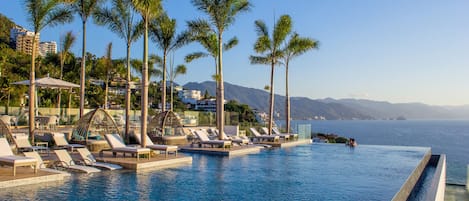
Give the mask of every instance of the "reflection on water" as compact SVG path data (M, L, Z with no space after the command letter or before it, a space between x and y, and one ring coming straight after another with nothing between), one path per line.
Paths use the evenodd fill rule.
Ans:
M0 191L0 199L11 198L15 200L126 200L302 200L390 200L428 149L412 147L389 147L360 145L352 151L347 147L342 145L319 145L315 144L291 148L266 150L259 153L233 158L193 154L193 165L174 168L134 172L126 170L118 171L108 171L89 175L75 174L69 179L59 184L44 184L16 187L10 191Z

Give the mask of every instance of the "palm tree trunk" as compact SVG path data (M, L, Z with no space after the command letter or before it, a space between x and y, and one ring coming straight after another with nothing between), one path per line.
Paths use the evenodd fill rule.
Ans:
M108 76L106 77L105 90L104 105L104 107L103 107L105 110L108 109L108 103L107 105L108 101L108 88L109 82L109 78Z
M173 87L174 89L173 85L173 81L171 79L170 90L170 99L171 103L170 104L170 110L172 113L173 109Z
M144 20L145 25L144 32L144 50L143 59L142 80L142 92L141 97L142 95L141 114L141 140L142 144L141 145L142 147L146 147L146 143L147 123L147 119L148 97L148 89L149 85L148 80L148 22L149 18L147 14Z
M219 127L218 127L220 134L218 139L223 140L223 136L222 134L224 130L224 91L223 74L222 69L223 71L222 64L222 35L220 32L218 35L218 49L219 47L218 56L219 63L218 63L219 83L217 98L217 103L218 107L217 114L217 118L219 121Z
M37 33L34 33L34 35L32 45L31 67L30 72L30 76L29 97L29 134L31 142L34 142L35 118L35 70L36 46L36 37Z
M162 87L162 94L161 98L162 112L165 112L166 110L166 75L166 66L167 54L165 49L163 57L163 72ZM164 128L163 130L163 136L164 134Z
M271 74L270 91L270 104L269 115L269 119L268 134L271 135L272 133L273 122L274 108L274 70L275 64L276 63L272 62L271 67Z
M127 62L127 77L126 88L125 107L125 132L124 132L126 139L127 142L129 142L130 138L129 139L130 121L130 113L129 115L130 109L131 90L130 87L131 72L130 65L130 42L128 42L127 45L127 52L126 56Z
M58 110L59 114L59 119L61 115L61 96L62 92L60 88L59 91L59 92L57 96L57 104L56 106ZM62 52L60 55L60 67L61 65L60 77L61 81L63 78L63 74L64 62L64 58L63 58L64 56Z
M80 104L79 115L80 119L84 114L85 96L85 80L86 54L86 21L82 21L83 32L82 49L82 59L81 63L80 82Z
M287 134L290 134L290 115L291 117L290 109L290 105L289 88L289 80L288 67L288 63L287 61L285 65L286 69L286 102L286 124Z

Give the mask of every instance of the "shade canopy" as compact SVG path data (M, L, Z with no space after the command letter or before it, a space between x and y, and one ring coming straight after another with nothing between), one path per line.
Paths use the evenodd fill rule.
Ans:
M44 88L57 88L62 89L79 88L80 86L76 84L59 79L49 77L46 77L42 78L36 79L35 83L37 87ZM30 85L30 80L22 80L24 81L20 81L12 83L12 84L19 85Z

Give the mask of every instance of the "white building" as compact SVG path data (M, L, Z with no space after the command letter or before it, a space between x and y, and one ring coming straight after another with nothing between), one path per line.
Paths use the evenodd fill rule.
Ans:
M212 98L213 99L208 99L198 100L195 105L195 109L198 110L200 110L212 112L216 112L216 99Z
M56 54L57 52L57 45L55 41L49 41L47 42L40 42L39 47L39 55L43 56L43 57L50 53Z
M178 91L178 96L181 100L184 103L197 104L198 101L202 99L201 91L197 90L182 90Z
M28 54L32 54L33 44L33 37L34 39L36 44L37 44L36 49L37 52L39 52L39 48L40 34L38 33L35 38L34 36L34 32L29 31L24 28L20 26L16 26L10 30L10 39L11 43L15 45L16 52L17 51L22 52Z

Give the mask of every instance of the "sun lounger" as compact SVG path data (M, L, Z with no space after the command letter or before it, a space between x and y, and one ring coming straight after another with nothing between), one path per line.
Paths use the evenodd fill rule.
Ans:
M23 166L34 166L34 173L37 173L38 165L37 167L37 162L38 162L35 158L19 156L14 155L8 142L5 138L0 138L0 165L8 165L13 167L13 176L16 176L16 167Z
M53 132L52 135L57 147L60 148L64 148L68 149L72 152L77 148L85 148L85 146L80 144L69 144L65 138L65 135L62 133Z
M67 151L68 150L54 150L55 154L56 154L59 161L59 164L63 167L67 168L67 169L81 172L88 173L100 172L100 170L96 168L88 166L81 165L77 165L70 155Z
M92 166L108 170L113 170L122 169L122 166L115 164L106 163L102 162L97 162L94 156L90 153L88 149L84 148L78 148L77 150L79 154L85 165Z
M247 139L238 138L237 136L230 136L228 135L224 132L223 131L222 138L224 140L233 141L231 142L236 143L240 145L245 145L249 144L250 141ZM212 130L218 137L219 133L218 129L212 129Z
M175 156L177 156L178 148L178 146L164 145L158 144L154 144L150 138L146 134L146 148L151 148L149 149L160 151L164 151L165 153L165 157L167 157L169 152L171 152L175 153ZM135 137L139 144L141 144L141 136L138 134L134 134Z
M261 129L264 133L264 134L268 135L270 134L276 136L280 136L278 137L285 139L283 140L288 141L290 139L290 135L288 134L273 134L267 130L269 129L265 127L261 127Z
M125 145L121 138L118 134L106 134L105 137L112 149L109 151L112 151L114 156L116 156L116 153L123 153L124 158L126 153L136 154L137 156L137 160L139 160L139 155L142 154L148 155L148 159L150 159L150 157L151 149L147 148L130 147Z
M255 128L250 128L251 133L255 136L253 137L256 138L258 142L263 141L279 142L280 137L279 136L271 135L263 135L258 132Z
M288 134L286 133L281 133L278 129L277 127L273 127L272 130L274 134ZM298 134L293 134L291 133L289 134L291 139L296 140L298 140Z
M26 135L18 134L13 137L13 141L14 140L18 151L22 151L20 152L27 151L46 151L48 154L49 149L47 147L41 146L32 146L29 141L29 137Z
M225 149L226 147L230 148L232 144L232 141L218 140L210 140L206 131L202 130L198 130L194 131L195 135L199 138L200 142L200 145L204 145L207 144L212 146L212 149L214 145L220 146L224 148Z

